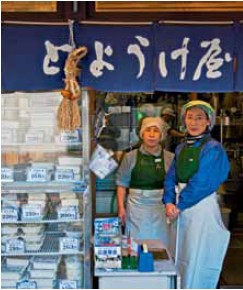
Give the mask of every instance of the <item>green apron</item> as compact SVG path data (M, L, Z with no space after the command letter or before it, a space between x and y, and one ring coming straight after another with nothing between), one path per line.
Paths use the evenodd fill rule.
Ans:
M210 137L205 137L207 138L202 139L200 145L196 147L192 145L187 145L180 151L177 162L176 163L176 172L178 180L178 182L183 183L187 183L192 176L198 171L199 165L200 153L202 148L206 142L210 140Z
M168 247L168 228L166 222L165 210L161 202L163 194L163 187L165 171L164 164L164 155L162 150L161 156L158 157L142 154L138 149L137 154L137 158L135 166L132 171L130 186L127 203L126 230L133 238L141 240L148 239L153 239L162 241L164 245Z
M146 190L160 189L164 188L163 187L165 172L164 159L163 155L163 151L162 150L161 156L155 157L157 156L142 154L138 149L137 154L137 158L135 166L132 171L131 176L130 188Z
M215 289L219 278L223 263L224 258L229 244L230 234L223 224L216 193L214 192L193 206L181 211L177 219L177 223L176 238L174 232L174 240L173 247L176 243L176 251L175 264L181 276L182 284L182 289ZM183 148L179 154L176 167L178 180L179 180L178 189L178 195L186 187L189 180L198 170L199 164L200 153L205 143L212 138L206 136L200 143L198 147L187 146Z

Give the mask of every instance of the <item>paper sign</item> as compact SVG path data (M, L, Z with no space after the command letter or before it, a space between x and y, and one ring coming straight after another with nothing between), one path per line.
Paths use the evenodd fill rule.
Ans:
M2 144L9 144L10 142L10 145L13 141L13 135L11 130L5 131L6 130L2 130L1 136L1 140Z
M16 288L19 289L37 289L37 285L36 281L20 281L22 282L17 282L16 284Z
M62 220L66 220L66 219L70 220L74 220L77 219L77 210L75 206L65 206L59 209L61 210L58 210L58 219Z
M59 283L59 289L77 289L77 281L75 280L60 280Z
M74 173L72 169L58 169L57 171L56 169L55 176L55 180L57 181L61 181L66 182L73 181L74 179Z
M13 170L12 168L2 167L1 170L1 180L4 182L12 182L14 181L13 174Z
M80 142L80 137L79 132L80 131L76 130L73 132L62 132L60 135L60 143L65 144L69 144L76 143Z
M31 168L28 170L27 181L40 182L44 182L48 181L47 176L47 169L41 168Z
M25 142L28 144L38 144L43 142L44 138L44 137L43 133L37 132L39 133L27 133L25 137Z
M27 204L22 206L22 219L34 219L39 220L42 216L41 209L41 205L36 204L36 205Z
M6 244L6 253L11 253L15 252L22 253L25 251L25 242L23 240L19 239L9 239Z
M17 221L18 219L18 210L17 208L9 207L3 207L2 210L2 221L5 222Z
M114 171L118 166L117 162L111 157L113 153L108 152L106 149L99 145L98 144L93 154L91 159L92 159L89 165L90 170L94 172L100 179L103 179Z
M61 252L63 252L78 251L79 249L79 244L80 240L78 239L72 238L68 238L64 237L66 238L60 238L59 243L60 241L59 248Z

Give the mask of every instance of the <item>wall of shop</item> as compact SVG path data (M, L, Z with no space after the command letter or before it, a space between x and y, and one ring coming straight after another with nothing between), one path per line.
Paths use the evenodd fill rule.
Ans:
M10 20L37 21L53 22L60 21L66 21L67 19L80 20L118 21L129 21L133 22L140 21L178 20L209 21L238 21L242 20L243 4L241 1L209 1L205 2L201 1L182 2L178 1L145 1L141 2L133 1L126 2L120 1L44 1L46 2L14 1L1 1L2 17L2 21Z
M8 21L39 22L51 23L54 22L66 22L70 19L84 22L86 21L104 24L115 21L119 24L124 21L128 21L133 24L141 22L174 21L212 21L215 23L223 21L229 24L235 22L240 23L243 19L243 2L229 1L216 3L213 1L205 3L198 1L193 1L190 5L172 1L165 3L158 1L133 2L133 1L126 2L118 1L114 2L106 1L55 1L39 2L39 6L33 2L28 2L28 7L23 7L21 1L11 1L11 6L9 6L9 2L1 1L3 26L8 24ZM232 164L233 171L225 191L234 193L226 195L226 201L234 208L238 202L240 178L242 171L241 159L242 153L242 140L237 133L241 131L240 127L242 124L242 108L240 108L241 93L233 93L233 86L231 91L229 88L227 95L222 91L218 97L222 108L222 119L224 118L223 114L230 116L230 124L224 124L222 136L227 147L231 160L236 160L236 165ZM217 126L215 134L220 140L220 126ZM177 95L181 93L177 90L175 98L178 101ZM170 91L174 98L174 91ZM60 76L60 85L63 79ZM220 116L220 110L218 110L218 116ZM61 60L63 65L64 56ZM234 122L237 118L237 124ZM68 34L63 37L67 38ZM219 119L218 125L221 124ZM237 108L236 113L234 108ZM181 92L184 92L183 88Z

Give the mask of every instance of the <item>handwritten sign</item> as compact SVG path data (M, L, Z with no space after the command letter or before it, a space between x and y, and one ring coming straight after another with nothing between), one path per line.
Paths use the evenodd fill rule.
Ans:
M31 168L28 170L27 181L36 182L44 182L48 181L47 169L43 168Z
M77 212L77 208L74 206L63 206L65 207L61 207L58 211L58 219L63 220L70 219L68 220L73 220L77 219L78 214Z
M6 244L6 253L23 253L25 250L25 243L24 241L20 239L15 238L13 239L9 239Z
M72 169L58 169L57 171L56 169L55 175L55 179L56 181L69 182L74 180L74 173Z
M59 289L77 289L77 281L75 280L60 280L59 283Z
M67 252L78 251L79 249L79 244L80 240L78 239L73 238L69 238L63 237L65 238L60 238L59 243L60 241L59 247L60 251L65 253Z
M2 167L1 170L1 180L4 182L12 182L14 181L13 174L13 170L12 168Z
M2 222L10 222L17 221L18 219L18 209L13 207L3 207L2 210Z
M27 219L36 220L34 219L38 220L42 218L42 210L41 205L37 204L31 205L32 204L27 204L22 206L22 219L26 220Z
M24 281L18 282L16 284L16 288L19 289L37 289L37 285L36 281L26 281L28 280Z
M36 133L30 133L26 134L25 138L25 142L28 144L38 144L43 142L44 141L44 137L43 133L38 132Z
M80 137L79 133L80 134L78 130L73 131L75 132L67 132L65 131L60 133L60 143L65 144L71 144L80 142Z

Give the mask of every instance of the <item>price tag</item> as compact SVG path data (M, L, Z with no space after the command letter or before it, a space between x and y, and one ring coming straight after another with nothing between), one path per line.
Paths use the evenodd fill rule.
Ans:
M74 206L63 206L65 207L61 207L58 211L58 219L63 220L70 219L68 220L73 220L77 219L77 208Z
M75 280L60 280L59 283L59 289L77 289L77 281Z
M20 281L22 282L17 282L16 284L16 288L19 289L37 289L37 285L36 281Z
M2 210L2 221L5 222L17 221L18 219L18 210L17 208L9 207L3 207Z
M73 132L62 132L60 135L60 142L64 144L69 144L76 143L80 141L80 137L79 132L80 131L76 130Z
M12 143L13 141L13 137L12 130L6 130L8 131L2 130L1 137L1 141L2 145Z
M47 169L41 168L30 168L28 171L27 181L40 182L44 182L48 181L47 174Z
M39 132L35 133L27 133L25 137L25 142L28 144L38 144L43 142L44 138L44 134L42 132Z
M55 176L55 180L58 181L66 182L73 181L74 179L74 173L72 169L58 169L57 171L56 169Z
M19 239L9 239L6 244L6 253L23 253L25 250L25 242L23 240Z
M22 219L30 219L34 220L34 219L38 220L42 218L42 210L41 205L38 204L34 205L28 204L26 204L22 206Z
M12 182L14 181L13 174L13 170L12 168L2 167L1 170L1 180L4 182Z
M80 240L78 239L73 238L69 238L63 237L65 238L60 238L59 243L60 241L59 248L61 252L63 252L78 251L79 249L79 244Z

